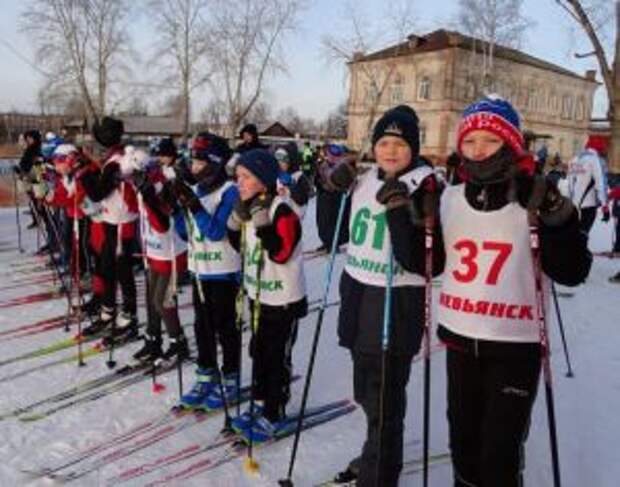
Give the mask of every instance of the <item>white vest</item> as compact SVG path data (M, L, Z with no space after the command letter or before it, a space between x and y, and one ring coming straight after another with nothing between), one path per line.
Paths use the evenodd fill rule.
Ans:
M188 257L188 267L191 272L200 275L211 275L235 273L240 271L240 254L231 246L227 234L220 241L211 241L202 235L193 215L190 212L188 220L189 252ZM200 200L201 204L212 217L220 204L224 192L234 184L229 181L211 193L204 195Z
M442 196L440 212L446 253L446 263L440 296L437 321L454 333L474 339L528 343L540 341L537 313L534 272L527 212L516 203L511 203L496 211L484 212L473 209L465 198L464 189L465 185L447 187ZM544 306L548 309L549 279L543 275L543 291L546 297Z
M141 212L141 228L146 249L146 256L152 259L162 261L171 261L173 256L179 256L187 251L187 244L178 234L175 227L173 216L169 217L170 223L170 227L165 233L161 233L153 229L148 218L146 206L145 208L143 204L143 209Z
M304 298L305 294L305 280L303 266L303 257L301 241L297 244L293 254L285 264L274 263L267 255L267 251L263 250L252 222L246 224L246 252L244 264L244 287L250 299L256 299L257 291L257 278L258 264L261 259L263 263L260 278L260 294L259 299L260 303L272 306L282 306L296 302ZM282 203L292 208L291 203L285 198L277 195L270 208L270 217L272 221L277 207Z
M347 248L347 259L345 269L348 274L359 282L374 286L385 287L387 282L387 274L389 254L391 242L385 206L377 202L376 194L385 182L378 178L378 167L373 167L360 178L353 193L349 226L349 240ZM407 286L423 286L425 281L423 276L411 273L402 268L394 258L393 265L393 276L392 285L396 287ZM428 166L421 166L402 175L399 179L407 184L411 194L416 190L422 180L433 172ZM419 258L424 259L423 253Z
M123 223L133 222L138 218L138 214L130 211L125 199L124 191L130 191L133 189L129 187L129 183L122 181L118 188L117 188L101 202L102 211L101 216L103 221L110 224L117 225ZM118 163L118 162L122 155L115 155L109 159L106 163L114 162Z

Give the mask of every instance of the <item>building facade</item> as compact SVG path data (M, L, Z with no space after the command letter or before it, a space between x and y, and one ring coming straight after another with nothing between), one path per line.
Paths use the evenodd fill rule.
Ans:
M441 160L454 150L458 123L463 109L483 92L496 93L513 103L522 115L522 129L532 132L537 136L534 149L543 144L547 145L550 154L557 152L566 160L582 147L587 138L595 91L598 87L593 70L582 76L514 49L494 45L492 64L492 75L482 78L483 66L490 63L482 42L455 32L438 30L424 36L410 36L406 42L366 55L357 55L349 65L350 81L348 105L348 144L356 150L366 150L369 131L384 111L398 104L407 104L415 109L420 119L421 152L435 160Z

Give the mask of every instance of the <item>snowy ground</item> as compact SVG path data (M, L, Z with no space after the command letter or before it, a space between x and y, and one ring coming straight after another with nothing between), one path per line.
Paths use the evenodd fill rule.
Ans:
M620 466L617 443L620 432L620 417L615 409L620 403L620 356L617 301L620 288L606 279L620 269L619 261L596 257L588 283L577 289L574 298L560 298L565 326L576 376L567 379L555 318L550 321L562 474L565 487L616 487L620 476ZM48 465L77 450L87 448L165 411L177 398L176 374L170 374L160 379L168 387L164 393L153 395L148 380L92 403L73 408L34 423L22 423L13 419L0 422L0 485L54 485L52 480L33 479L20 473L20 469ZM364 417L357 411L343 419L308 431L302 437L294 478L298 486L311 486L330 477L358 453L364 434ZM79 368L74 364L57 365L10 381L2 381L3 377L72 353L65 351L49 356L0 367L0 413L45 397L83 381L106 373L105 359L100 356L89 359L87 367ZM348 353L337 346L336 329L337 307L327 310L310 398L311 405L352 396L351 367ZM292 441L286 441L256 452L260 468L259 477L247 477L239 460L189 480L169 485L214 486L275 485L277 480L285 475ZM221 428L221 415L176 435L73 483L77 485L104 485L107 479L129 468L171 453L196 442L209 442ZM526 458L526 484L531 487L552 486L546 411L541 387L533 417ZM36 243L36 231L24 231L27 253L21 254L15 250L17 239L13 210L1 210L0 218L0 289L25 276L15 274L15 264L28 261ZM444 352L438 350L432 359L432 452L447 451L447 426L445 418L445 391ZM419 361L413 369L409 390L410 401L406 433L406 458L420 457L422 368ZM60 314L65 311L65 302L61 299L0 310L0 331ZM15 340L0 340L0 360L22 353L67 336L61 329ZM300 373L306 368L316 317L315 313L304 320L294 354L295 370ZM305 265L309 298L320 297L326 259L316 259ZM592 250L609 250L611 226L597 223L591 237ZM143 485L177 471L196 461L198 457L155 472L125 485ZM450 465L432 467L430 484L434 487L450 486ZM0 290L0 301L43 291L40 285ZM317 244L311 206L304 228L305 248L314 248ZM290 411L299 404L302 385L301 380L294 385ZM119 364L137 348L137 344L119 350ZM420 485L418 477L409 476L401 480L401 486ZM185 384L192 380L192 367L185 367ZM185 311L182 322L191 323L192 311ZM335 283L344 263L339 255ZM337 299L337 285L331 285L333 298ZM189 300L189 291L184 291L181 302ZM249 371L250 362L245 360L245 372Z

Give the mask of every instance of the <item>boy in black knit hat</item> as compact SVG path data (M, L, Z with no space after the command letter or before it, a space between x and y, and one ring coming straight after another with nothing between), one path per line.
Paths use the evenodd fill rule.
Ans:
M392 283L390 343L382 392L382 336L389 256L399 243L394 219L404 207L412 218L417 217L419 207L424 204L419 187L436 188L432 167L418 156L419 148L418 118L410 107L400 106L386 112L376 124L372 139L377 165L355 181L354 170L348 165L338 166L329 176L331 183L342 191L352 190L349 240L346 264L340 283L341 304L338 329L340 344L351 352L353 363L354 398L363 408L367 421L367 437L360 456L351 461L347 469L336 477L335 483L346 483L356 479L358 487L396 487L402 467L404 421L406 410L406 388L409 378L412 359L419 349L423 332L424 300L423 254L412 256L418 265L412 267L395 259ZM379 407L383 392L385 405L382 412ZM382 434L381 453L378 445Z

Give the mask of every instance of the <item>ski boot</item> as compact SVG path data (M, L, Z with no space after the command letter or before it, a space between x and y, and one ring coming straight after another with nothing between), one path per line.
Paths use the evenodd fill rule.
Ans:
M94 316L98 314L100 310L100 302L99 298L94 294L89 301L81 305L81 311L88 316Z
M619 272L613 276L609 278L609 282L618 284L619 282L620 284L620 272Z
M274 438L280 429L286 424L286 420L284 416L274 420L269 420L264 414L259 416L255 417L253 424L249 424L247 428L242 431L241 434L247 443L252 442L256 444L263 443Z
M249 405L245 412L244 412L239 416L232 419L231 424L232 429L237 433L242 434L245 430L249 429L252 423L252 416ZM253 413L254 421L263 416L264 410L264 403L261 401L255 401Z
M116 345L125 343L137 339L139 336L137 320L136 316L133 314L122 312L116 319L116 325L103 340L104 346L109 347L113 341Z
M114 311L106 307L102 307L101 312L99 318L89 325L82 329L82 336L89 337L99 335L104 332L107 328L111 327L114 319Z
M143 347L133 354L133 359L139 362L154 362L162 356L162 350L161 346L162 342L161 336L154 336L147 334L144 337L144 343Z
M224 400L226 405L236 404L238 397L238 390L237 386L238 378L238 373L230 373L225 376L221 387L216 387L207 397L204 403L204 407L207 409L219 409L224 407ZM222 389L224 392L224 399L222 397Z
M167 350L161 356L162 360L170 363L174 361L182 361L188 359L190 355L187 340L184 334L180 334L180 335L174 338L169 338L169 346Z
M192 388L188 393L182 395L180 403L182 407L191 408L197 408L203 403L205 399L214 389L218 387L219 375L216 369L210 368L207 369L201 368L196 369L196 382Z

